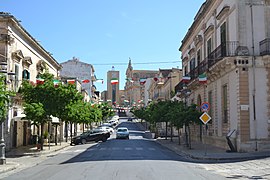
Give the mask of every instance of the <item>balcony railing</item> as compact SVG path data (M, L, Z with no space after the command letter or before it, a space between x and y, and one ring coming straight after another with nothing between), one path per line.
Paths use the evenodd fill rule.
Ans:
M270 55L270 38L266 38L268 39L265 39L259 43L260 49L260 55Z
M199 75L204 73L205 72L215 64L221 60L225 57L230 57L237 56L237 49L239 46L239 42L237 41L229 41L220 45L207 57L196 67L192 70L190 71L188 75L191 77L191 80L197 78Z

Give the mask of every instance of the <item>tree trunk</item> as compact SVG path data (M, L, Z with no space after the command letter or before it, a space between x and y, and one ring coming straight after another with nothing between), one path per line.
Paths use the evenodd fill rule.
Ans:
M173 140L173 127L172 123L170 123L171 133L171 143Z
M188 126L188 130L189 138L189 149L191 149L191 137L190 130L190 126Z
M68 126L67 122L65 122L65 138L67 143L68 139L68 128L67 130Z
M178 142L180 146L181 144L181 139L180 128L177 128L178 132Z
M55 128L55 145L57 145L57 127L58 125L56 123Z
M185 141L187 147L189 147L188 134L187 129L187 125L185 125L185 139L186 143Z
M168 122L166 122L166 127L165 134L165 138L167 141L167 132L168 134L167 130L168 126Z
M72 124L74 124L70 122L70 139L72 139Z
M43 150L44 138L44 123L41 123L41 143L40 141L41 145L40 149Z

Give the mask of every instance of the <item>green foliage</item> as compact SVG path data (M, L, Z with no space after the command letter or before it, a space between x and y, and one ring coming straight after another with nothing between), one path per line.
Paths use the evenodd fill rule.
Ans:
M101 110L102 116L102 118L100 119L105 120L114 115L113 109L112 106L111 106L107 103L104 103L94 106Z
M15 93L11 91L9 91L5 88L7 87L5 81L6 83L6 79L5 75L1 74L0 75L0 122L3 122L5 120L7 113L7 108L10 101L10 97L15 95Z
M199 124L201 123L199 119L199 118L202 113L198 111L198 110L195 104L189 105L191 106L186 106L183 102L179 101L160 101L155 103L151 103L150 105L145 108L137 109L139 108L134 108L131 110L136 117L144 119L153 125L158 122L171 122L174 126L178 128L178 129L183 127L183 125L188 126L193 123Z

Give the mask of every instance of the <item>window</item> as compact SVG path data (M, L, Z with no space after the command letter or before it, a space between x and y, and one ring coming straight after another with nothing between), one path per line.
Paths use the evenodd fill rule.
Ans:
M200 64L201 60L201 52L200 48L197 52L197 66Z
M185 77L188 73L188 69L186 65L184 68Z
M17 64L15 64L15 81L14 85L15 87L15 91L17 91L19 79L19 65Z
M225 22L221 25L220 30L221 45L221 56L224 57L226 56L226 22Z
M30 73L26 70L24 70L22 74L22 78L26 80L29 80L30 78Z
M192 58L190 61L190 70L191 72L194 68L195 70L195 58Z
M212 39L210 38L207 42L207 56L209 56L211 54L212 50Z
M228 122L228 107L227 102L228 104L227 94L228 96L227 89L227 85L224 85L222 88L222 108L223 122L226 123Z

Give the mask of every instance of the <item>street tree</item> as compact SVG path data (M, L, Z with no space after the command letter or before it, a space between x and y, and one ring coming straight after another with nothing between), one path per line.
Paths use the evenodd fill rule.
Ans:
M70 84L66 85L58 84L56 87L53 81L54 77L51 73L46 72L39 75L39 81L36 83L30 82L26 80L23 82L19 92L20 92L23 98L24 103L24 107L28 107L30 105L34 105L31 103L36 103L39 107L44 109L44 113L43 118L39 118L37 119L33 117L30 120L34 121L35 124L41 124L41 150L43 150L44 134L43 132L45 123L47 123L51 116L54 116L64 120L66 106L71 102L75 102L78 100L82 100L82 95L76 90L75 86ZM26 117L30 116L32 108L29 108L29 111L25 111Z
M8 105L10 102L10 97L15 95L16 94L12 91L7 90L6 80L6 76L2 74L0 74L0 121L1 123L4 122L5 119L7 115L7 111Z

